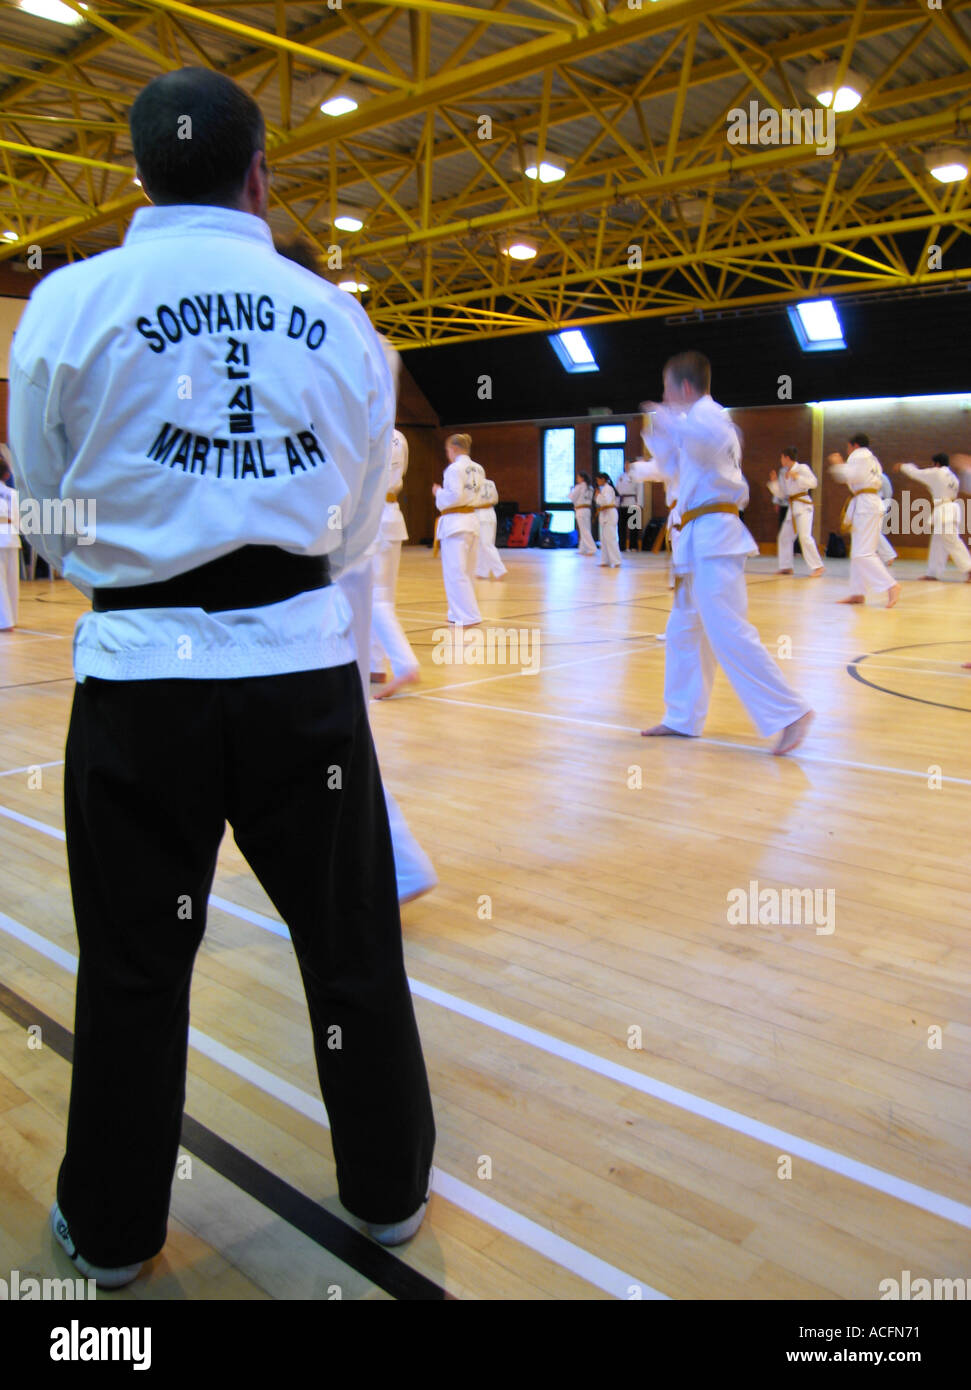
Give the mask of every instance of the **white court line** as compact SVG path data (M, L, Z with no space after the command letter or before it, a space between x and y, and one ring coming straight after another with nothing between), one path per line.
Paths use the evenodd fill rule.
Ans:
M684 1111L768 1145L778 1152L790 1153L829 1171L961 1226L971 1229L971 1207L777 1128L616 1063L574 1045L408 977L413 994L535 1048ZM327 1124L322 1102L192 1028L189 1038L200 1051L317 1122ZM0 912L0 927L76 974L76 958ZM281 937L290 937L283 924L214 896L209 902ZM448 1180L467 1194L479 1194L456 1179ZM521 1239L514 1231L501 1228ZM518 1221L527 1220L510 1213Z
M49 640L68 640L65 634L54 634L38 630L29 629L21 627L14 628L14 635L25 634L29 634L32 636Z
M542 673L613 658L617 656L650 651L663 651L663 644L655 639L655 643L648 646L640 647L622 646L617 651L579 658L551 665L543 665L541 669ZM435 692L449 690L460 690L490 682L514 678L532 678L541 672L522 669L488 677L436 687ZM432 698L432 692L407 692L393 698L400 699ZM463 663L474 667L480 663ZM622 638L604 640L625 641ZM459 665L456 661L450 665Z
M629 1300L632 1286L637 1286L641 1300L668 1300L669 1296L554 1233L435 1167L432 1191L596 1287L620 1299ZM326 1110L320 1098L307 1093L190 1025L188 1042L197 1051L324 1128L330 1128ZM77 958L1 912L0 928L76 976Z
M0 772L0 777L12 776L21 773L28 773L40 769L63 765L64 760L61 759L43 763L29 765L24 767L16 768Z
M471 701L450 699L428 691L421 698L492 712L496 711L577 725L587 728L598 728L630 734L641 734L638 727L609 724L576 716L555 715L545 711L507 707ZM859 770L884 773L927 780L928 770L910 770L887 765L879 765L827 757L799 751L788 758L796 763L811 762ZM688 740L703 745L728 748L738 752L765 753L765 746L731 742L704 737ZM943 776L940 780L949 784L971 786L971 779Z

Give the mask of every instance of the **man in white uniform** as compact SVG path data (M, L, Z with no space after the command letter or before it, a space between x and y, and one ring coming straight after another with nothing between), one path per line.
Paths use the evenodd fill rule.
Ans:
M793 574L795 538L798 534L801 551L813 578L822 577L824 570L812 532L814 508L810 493L817 485L817 479L808 465L799 464L795 449L786 449L780 456L781 472L777 474L774 469L769 476L769 489L776 501L789 507L778 532L778 551L779 573Z
M615 487L618 500L618 535L619 551L636 550L640 531L638 524L639 509L637 502L637 480L632 471L632 462L627 461Z
M370 648L371 679L382 670L385 657L391 662L392 680L375 693L377 698L387 698L405 686L417 683L420 677L419 663L395 612L395 598L402 542L407 539L407 530L398 500L408 464L408 440L395 428L392 441L390 474L373 561L374 580Z
M617 493L608 474L601 472L596 475L598 487L594 497L597 514L601 547L599 563L601 567L620 568L621 564L618 536L618 500Z
M852 604L864 603L870 590L887 593L887 607L894 607L899 597L900 585L895 583L878 552L885 512L881 492L882 469L878 460L870 450L868 436L858 433L849 441L850 449L846 462L838 453L829 456L830 471L837 480L846 483L851 495L844 507L840 528L852 531L849 577L850 594L837 602Z
M679 532L677 508L678 477L674 458L668 454L666 459L667 471L656 458L635 460L630 466L633 478L640 483L663 482L668 513L665 529L669 558L666 586L670 589L676 588L674 551ZM651 451L651 428L649 419L645 416L645 426L642 432L642 438L647 452Z
M596 555L597 552L591 529L591 520L594 491L589 476L583 472L577 475L577 481L568 497L574 507L577 529L579 538L578 553L587 556Z
M759 551L738 513L748 504L749 490L740 466L741 450L738 433L725 410L710 397L710 363L701 353L687 352L670 359L664 369L664 403L646 403L640 408L651 416L650 450L665 477L677 477L677 541L674 556L676 579L674 603L666 629L665 712L663 723L643 731L644 736L700 736L708 712L716 661L721 665L762 736L778 734L773 753L787 754L801 743L814 716L805 702L790 689L748 620L744 565L746 557Z
M439 515L435 537L441 549L443 576L448 604L448 621L464 627L480 624L481 619L473 584L473 577L479 533L477 514L480 478L485 472L470 459L471 437L466 434L455 434L446 439L446 453L448 460L441 485L432 484Z
M933 498L932 534L928 552L927 573L921 578L933 581L942 580L949 558L955 566L971 582L971 554L960 533L961 508L958 502L960 491L960 480L950 467L948 455L940 453L933 456L932 467L921 469L913 463L899 463L894 466L894 472L901 472L926 487Z
M893 485L890 479L883 470L881 465L881 474L879 488L879 494L883 505L884 515L877 544L877 555L888 568L897 560L897 553L890 542L885 531L887 517L890 513L893 496Z
M479 539L475 572L477 579L502 579L508 571L499 556L495 542L497 530L497 514L495 509L499 499L497 487L492 480L485 478L483 470L483 477L480 481L480 500L477 513L479 532Z
M112 1288L127 1283L163 1245L184 1100L190 981L225 823L290 929L306 990L321 1089L331 1126L341 1201L381 1240L392 1243L416 1231L426 1204L435 1125L404 964L391 838L350 632L350 609L330 578L363 555L377 528L384 497L394 406L391 377L377 336L352 298L276 254L266 220L268 186L263 119L251 98L221 73L191 69L166 73L143 90L131 109L132 143L142 184L155 206L137 211L123 246L53 272L36 289L19 326L11 357L10 441L22 494L40 499L97 499L95 543L44 537L46 554L94 603L74 634L76 689L64 767L67 849L80 948L73 1075L67 1141L52 1219L57 1238L83 1273Z

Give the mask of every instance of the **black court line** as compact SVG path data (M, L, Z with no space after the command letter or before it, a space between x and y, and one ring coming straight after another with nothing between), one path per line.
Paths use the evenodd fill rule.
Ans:
M858 667L866 660L879 655L911 650L921 647L939 647L943 645L960 645L957 643L929 642L918 644L909 644L878 650L873 653L866 653L854 659L846 668L849 675L856 680L872 689L904 700L959 712L971 713L971 707L954 705L910 695L878 684L861 675ZM971 683L971 673L969 673L969 683Z
M392 1254L389 1250L366 1237L187 1114L183 1117L182 1142L185 1149L312 1241L397 1300L430 1301L452 1300L454 1296ZM0 1009L11 1021L25 1028L40 1024L44 1045L70 1064L73 1060L73 1034L0 981Z

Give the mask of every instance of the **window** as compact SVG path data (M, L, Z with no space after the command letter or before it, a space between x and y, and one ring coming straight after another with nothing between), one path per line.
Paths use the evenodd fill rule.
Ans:
M574 373L599 371L599 367L590 348L581 330L575 329L561 332L551 336L549 340L557 356L567 372Z
M595 443L599 445L604 444L626 444L627 434L627 428L625 424L596 425L594 435Z
M551 530L568 532L574 530L574 518L569 494L575 483L575 431L573 427L545 429L543 435L543 510L551 512Z
M788 307L787 311L799 345L805 351L823 351L844 350L846 346L839 317L833 302L828 300L804 302Z

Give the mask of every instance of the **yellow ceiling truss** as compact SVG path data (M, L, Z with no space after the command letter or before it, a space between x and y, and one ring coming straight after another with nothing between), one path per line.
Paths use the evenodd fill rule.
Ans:
M767 305L809 297L971 284L971 179L945 186L930 178L923 159L931 146L971 142L971 0L807 0L500 0L496 3L232 0L206 8L176 0L63 0L85 23L75 28L32 18L9 3L0 8L0 211L0 257L22 261L33 246L51 258L87 256L117 243L144 196L134 184L126 114L136 93L159 72L205 63L231 75L258 99L267 119L274 231L301 232L371 287L363 299L375 323L403 348L626 319ZM809 144L729 143L732 110L817 109L804 84L810 68L823 61L863 75L869 85L859 106L837 117L832 152ZM521 172L526 148L566 165L561 181L544 185ZM534 242L538 255L524 263L500 254L500 242L511 232ZM338 205L355 207L366 225L355 235L333 231ZM337 119L320 114L322 100L353 93L359 107Z

